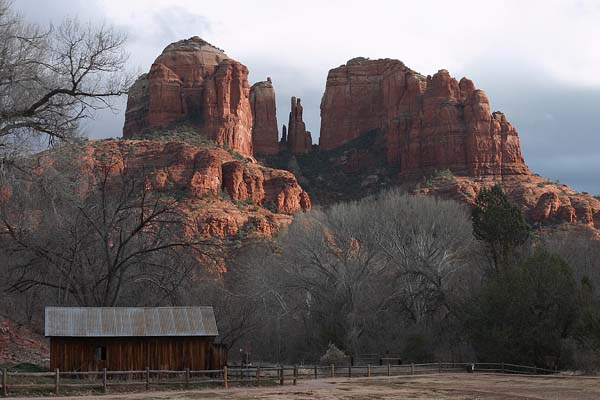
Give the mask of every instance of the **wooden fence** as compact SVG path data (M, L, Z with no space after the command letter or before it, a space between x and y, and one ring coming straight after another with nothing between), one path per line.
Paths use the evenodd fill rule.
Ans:
M146 369L142 371L109 371L105 370L94 372L64 372L57 369L53 372L9 372L6 368L1 371L1 393L5 397L16 391L48 390L58 395L62 389L96 390L107 392L111 387L136 386L138 390L150 390L151 387L168 386L188 389L192 387L219 386L226 388L231 384L240 385L259 385L268 383L278 385L291 384L295 385L299 379L311 379L345 377L404 376L426 374L466 372L544 375L556 373L556 371L541 368L502 363L438 363L393 365L389 363L387 365L305 366L245 367L245 368L225 367L219 370L205 370L195 371L187 369L183 371L155 370Z

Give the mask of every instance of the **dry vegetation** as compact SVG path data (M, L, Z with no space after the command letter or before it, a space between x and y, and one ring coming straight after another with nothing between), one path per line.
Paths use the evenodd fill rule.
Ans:
M171 392L160 392L106 395L101 398L108 400L117 399L176 399L180 400L221 399L248 400L319 399L323 400L344 399L368 399L372 400L387 399L423 399L456 400L479 399L492 400L556 399L567 400L574 399L581 400L596 399L600 397L600 387L598 379L588 379L572 377L534 377L491 375L450 374L446 375L360 379L342 379L310 380L300 382L297 386L291 386L264 388L244 388L218 389L199 391ZM72 399L85 399L93 397L76 397Z

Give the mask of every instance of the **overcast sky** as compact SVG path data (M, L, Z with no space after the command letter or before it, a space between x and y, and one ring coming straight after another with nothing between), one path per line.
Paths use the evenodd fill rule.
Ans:
M373 58L396 58L422 74L432 74L443 67L459 80L464 75L474 80L477 87L487 92L493 110L502 110L519 132L526 162L533 171L568 184L579 190L600 195L600 0L484 1L317 0L288 1L280 0L118 0L16 0L13 5L29 20L41 23L58 22L66 16L111 23L128 33L131 68L146 73L154 59L169 42L197 35L224 50L229 56L244 63L250 69L250 84L271 77L276 89L279 125L286 123L290 96L302 97L306 124L316 142L320 125L319 106L328 70L358 56ZM87 126L89 137L120 137L124 116L124 102L119 114L102 114Z

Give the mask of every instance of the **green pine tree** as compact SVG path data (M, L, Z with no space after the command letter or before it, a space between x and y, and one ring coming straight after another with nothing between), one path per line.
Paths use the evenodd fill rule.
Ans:
M490 253L496 273L506 268L513 262L512 257L516 248L524 243L529 239L531 230L524 218L520 209L511 203L499 184L489 188L482 188L477 195L472 212L473 233L476 238L484 242Z

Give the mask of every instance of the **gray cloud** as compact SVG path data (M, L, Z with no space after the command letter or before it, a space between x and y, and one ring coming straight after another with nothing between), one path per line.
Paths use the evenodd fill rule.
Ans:
M531 170L548 178L561 181L581 191L587 191L593 194L600 194L600 180L598 176L600 169L600 128L598 128L597 117L600 112L600 88L585 88L549 80L541 74L517 74L505 68L504 73L490 74L483 72L477 73L476 85L487 92L493 110L501 110L518 130L525 160ZM485 66L473 66L473 71L486 71Z

